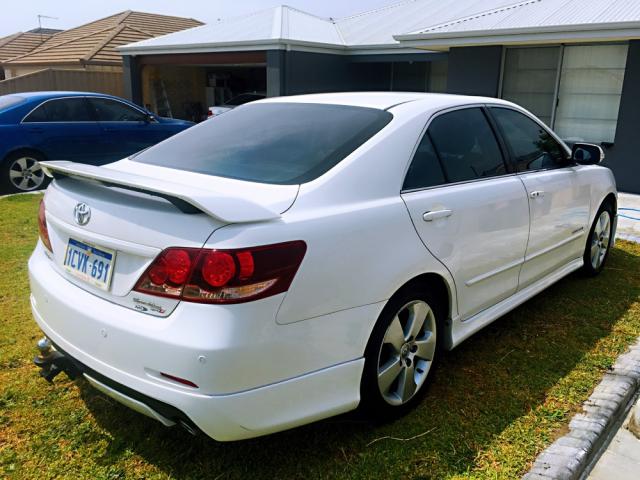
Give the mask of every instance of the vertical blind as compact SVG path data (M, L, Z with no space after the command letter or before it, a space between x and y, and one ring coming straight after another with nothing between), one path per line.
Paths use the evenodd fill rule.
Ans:
M567 141L610 142L614 141L628 49L628 45L581 45L563 47L510 48L506 51L503 80L502 97L519 104L531 111ZM558 65L560 69L558 84Z
M542 121L551 127L552 111L554 102L560 47L546 47L542 48L515 48L506 50L503 81L503 98L518 104L537 115Z

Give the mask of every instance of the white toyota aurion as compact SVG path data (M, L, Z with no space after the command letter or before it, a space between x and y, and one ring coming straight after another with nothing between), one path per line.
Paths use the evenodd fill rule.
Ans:
M248 438L279 431L362 407L382 418L404 413L418 401L441 350L454 348L472 334L578 268L593 276L603 268L614 239L617 216L616 185L611 171L598 165L604 156L598 145L576 144L571 150L537 118L512 103L490 98L408 93L346 93L274 98L248 104L192 128L127 159L101 167L55 160L41 164L54 180L46 192L39 214L40 240L29 262L32 313L46 336L39 342L41 375L50 380L60 371L84 376L93 386L132 408L169 426L178 424L222 441Z

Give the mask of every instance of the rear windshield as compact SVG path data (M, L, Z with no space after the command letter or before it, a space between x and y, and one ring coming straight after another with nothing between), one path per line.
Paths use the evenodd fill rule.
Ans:
M290 185L308 182L328 171L379 131L391 121L392 115L385 111L369 108L319 104L277 103L267 104L249 104L208 120L144 151L131 159L137 162L206 174L255 182Z
M15 95L5 95L0 97L0 112L6 109L19 104L23 102L25 99L24 97Z

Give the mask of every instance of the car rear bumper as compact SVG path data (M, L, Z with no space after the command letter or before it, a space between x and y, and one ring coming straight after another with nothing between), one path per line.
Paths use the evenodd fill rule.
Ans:
M63 352L81 366L80 371L115 392L111 396L133 408L138 401L169 421L191 423L216 440L225 441L254 437L290 428L355 409L359 402L359 387L364 361L360 356L348 358L349 352L342 350L338 356L325 355L331 362L313 370L308 356L300 360L307 371L281 379L273 375L281 360L272 353L279 347L285 356L295 352L285 350L289 343L288 332L301 326L278 326L274 321L279 301L274 300L274 316L262 325L259 319L249 317L258 331L249 337L230 327L230 323L246 331L242 318L212 318L211 312L224 313L214 308L202 319L198 315L204 305L195 305L196 310L178 308L167 318L152 317L103 300L64 280L55 270L39 244L29 262L32 312L37 323L48 338ZM158 376L161 371L193 381L199 388L185 386ZM247 339L244 348L254 353L242 356L243 338ZM241 378L248 378L253 386L237 388L248 383ZM309 351L315 349L308 344L301 346ZM247 356L253 359L248 363L241 359ZM342 361L334 361L340 356L348 356ZM263 312L271 304L261 306ZM254 363L262 356L262 364ZM241 377L228 381L229 376ZM288 363L298 363L294 357Z

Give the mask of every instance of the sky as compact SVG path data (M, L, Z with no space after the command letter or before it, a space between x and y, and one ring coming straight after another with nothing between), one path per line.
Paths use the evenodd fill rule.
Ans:
M4 0L6 7L0 21L0 36L4 36L20 31L26 31L38 27L38 14L58 18L56 19L42 18L42 26L48 28L67 29L126 10L132 10L194 18L206 23L271 7L284 4L321 16L339 18L398 1L396 0L265 0L105 0L101 1L91 0L80 1L76 0Z

